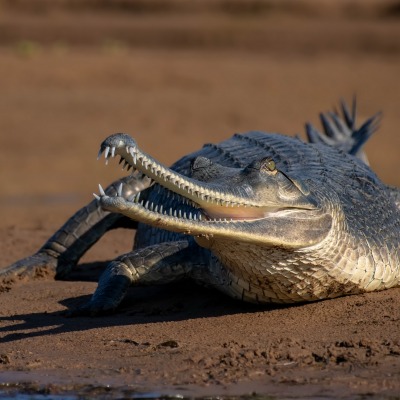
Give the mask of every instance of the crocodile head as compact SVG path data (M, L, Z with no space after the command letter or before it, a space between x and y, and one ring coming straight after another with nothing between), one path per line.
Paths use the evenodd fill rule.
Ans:
M188 177L164 166L139 149L134 140L127 134L116 134L107 138L101 145L99 156L104 153L106 159L119 155L128 167L139 171L160 185L179 196L180 200L176 202L176 207L187 204L183 209L166 209L163 204L145 203L141 202L138 195L133 198L124 198L121 194L114 197L106 196L102 190L99 199L103 208L113 212L118 212L138 221L164 229L194 236L200 245L207 247L215 240L230 240L268 246L279 246L287 248L299 248L311 246L321 241L331 229L331 216L322 211L317 201L310 193L306 185L288 176L278 169L273 159L267 157L253 162L243 168L233 168L219 165L204 157L196 157L191 164L191 176Z

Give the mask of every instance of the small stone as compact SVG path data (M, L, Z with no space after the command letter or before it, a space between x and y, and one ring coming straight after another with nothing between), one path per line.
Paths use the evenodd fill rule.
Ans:
M0 354L0 364L5 364L3 365L10 364L11 361L10 360L9 356L6 354Z
M157 345L157 348L167 347L171 348L175 348L179 347L179 345L177 341L173 340L169 340L164 342L163 342Z

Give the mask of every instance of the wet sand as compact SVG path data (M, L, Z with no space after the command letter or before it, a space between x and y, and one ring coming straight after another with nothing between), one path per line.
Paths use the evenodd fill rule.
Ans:
M399 81L400 53L377 45L371 49L359 48L356 36L369 31L368 22L391 44L400 31L385 19L353 21L354 27L343 49L323 46L332 35L321 28L320 18L285 19L288 31L300 40L282 51L263 45L256 49L229 47L166 47L165 43L152 47L116 44L104 46L89 44L83 46L34 42L3 45L0 49L0 201L2 212L0 226L0 268L32 253L76 210L90 200L99 183L105 185L123 174L113 162L108 166L95 161L99 144L110 133L122 131L132 134L142 148L166 164L208 142L217 142L235 133L256 129L292 135L303 132L304 123L310 121L318 125L318 112L330 110L342 96L347 100L357 93L360 121L383 110L382 127L366 147L373 168L385 182L399 186L398 161L400 144ZM45 387L49 393L101 387L193 395L240 394L255 392L277 396L315 396L392 395L400 393L400 289L289 307L257 307L234 301L221 294L188 283L134 289L115 315L98 318L65 318L63 311L88 299L107 260L131 249L133 232L117 231L108 234L85 256L76 270L66 281L54 281L51 276L15 284L10 291L0 293L0 383L25 382L25 390ZM306 36L311 52L299 52L296 46Z

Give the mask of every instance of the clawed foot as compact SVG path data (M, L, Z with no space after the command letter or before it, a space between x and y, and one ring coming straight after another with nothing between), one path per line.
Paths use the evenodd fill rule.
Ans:
M125 269L123 265L118 262L115 262L110 264L101 277L97 288L91 299L87 303L67 311L65 315L69 317L84 316L97 316L114 313L124 297L131 282L129 275L124 274Z

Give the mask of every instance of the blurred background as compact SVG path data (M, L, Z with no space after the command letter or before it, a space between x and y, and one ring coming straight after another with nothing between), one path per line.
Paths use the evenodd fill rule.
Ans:
M2 210L1 233L8 238L3 246L19 245L18 255L22 252L20 238L35 236L33 247L40 243L76 209L91 199L99 182L104 186L124 173L113 163L107 167L96 159L99 144L109 134L122 131L133 135L143 149L167 164L207 142L217 142L235 133L255 129L280 132L290 135L303 132L304 123L310 121L318 126L318 112L331 110L342 97L350 102L355 93L359 101L359 122L379 111L384 112L381 129L368 144L369 159L374 169L385 182L400 185L398 161L400 153L400 1L390 0L0 0L0 203ZM13 259L17 253L9 250L4 263Z

